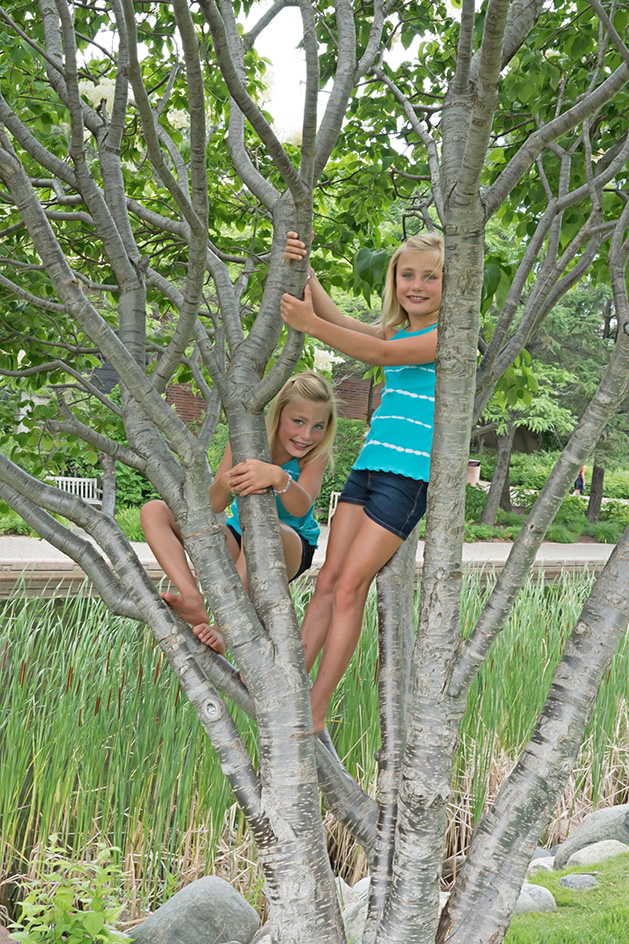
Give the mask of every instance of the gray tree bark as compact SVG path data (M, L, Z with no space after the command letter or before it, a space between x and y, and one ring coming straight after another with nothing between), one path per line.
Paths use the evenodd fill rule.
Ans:
M287 4L278 0L243 37L230 3L202 0L203 24L183 0L170 7L182 54L163 86L147 89L132 0L112 0L111 17L120 42L111 60L116 85L112 106L92 108L78 87L83 55L74 30L82 8L41 0L20 27L16 11L0 8L5 26L27 43L69 121L65 152L25 119L8 86L0 97L0 207L12 217L3 231L7 248L17 230L28 240L29 262L51 291L26 278L20 254L2 259L1 289L42 312L58 327L58 352L26 370L1 369L16 381L61 370L77 387L59 394L59 414L47 423L52 434L71 435L148 476L172 509L205 596L238 664L238 670L201 644L160 599L113 518L35 479L0 454L0 495L43 535L82 566L111 610L149 624L207 732L252 831L264 873L270 928L279 944L342 943L344 936L321 825L318 794L365 848L372 876L365 944L501 941L513 908L528 855L575 757L595 694L627 619L626 534L594 590L556 675L534 739L474 836L468 862L439 925L438 892L453 764L469 686L502 626L548 526L575 476L629 388L629 309L626 284L628 205L615 219L603 214L603 199L623 187L629 135L621 134L601 156L597 121L629 79L629 52L597 0L591 0L602 25L600 53L589 87L570 108L558 90L554 119L538 126L487 187L481 187L502 74L535 27L543 4L489 0L481 24L471 0L463 0L455 71L435 109L424 110L396 84L384 59L383 28L396 32L389 8L377 0L371 14L345 0L329 8L296 0L302 18L306 64L306 100L298 165L249 91L247 56L257 37ZM265 373L282 330L277 307L282 291L302 291L308 262L287 269L281 259L286 230L311 233L314 191L343 124L351 91L365 74L382 84L425 149L432 182L430 199L446 238L446 275L439 331L435 424L419 624L413 627L414 548L410 541L379 577L381 751L378 801L371 800L343 769L329 736L312 737L309 690L298 627L288 590L272 494L241 501L251 598L240 583L209 502L207 450L222 406L228 420L233 458L269 457L262 410L298 361L302 339L291 331L273 367ZM606 242L619 338L606 375L544 488L469 639L461 639L460 615L465 473L471 426L500 377L566 290L586 274ZM486 222L521 179L535 171L548 200L530 240L477 371L476 367ZM243 211L273 224L269 247L225 252L209 234L211 206L207 156L214 132L206 123L207 68L219 69L229 95L229 153ZM163 393L181 362L189 367L209 406L197 437L164 401ZM146 372L148 293L169 305L176 324L153 372ZM123 159L130 113L142 146L147 188L161 199L128 194ZM121 381L121 406L98 391L80 365L86 351L108 359ZM88 227L100 259L86 274L66 250L65 222ZM221 694L256 716L260 767L248 757ZM190 125L184 154L164 118L174 89L187 96ZM127 444L122 445L88 422L79 402L85 397L125 424ZM587 204L589 217L578 234L563 238L566 210ZM334 72L322 120L317 122L320 60ZM174 277L150 245L169 245L178 260ZM116 330L96 305L103 294L116 299ZM258 278L262 287L255 317L247 306L246 290ZM62 514L85 530L93 541L64 529L52 514ZM550 152L560 163L555 180L543 161ZM576 664L580 665L583 688L573 685ZM584 158L586 183L573 172ZM534 287L521 306L523 287L534 279ZM605 57L609 47L617 54L612 69Z
M480 522L489 525L495 525L497 512L502 503L505 487L509 489L509 468L516 427L515 423L511 421L505 434L497 434L497 441L498 447L496 464L486 502L480 517Z

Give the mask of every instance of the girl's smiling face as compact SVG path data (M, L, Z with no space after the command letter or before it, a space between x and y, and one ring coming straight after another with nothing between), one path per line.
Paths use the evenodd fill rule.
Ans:
M397 299L407 314L412 325L417 324L420 328L427 327L436 321L441 306L442 284L442 269L433 252L407 250L402 253L397 261L396 272L396 287Z
M324 435L329 420L330 410L329 405L297 397L289 402L282 410L278 427L276 441L288 458L283 460L278 464L282 464L290 458L300 458L304 456L320 443Z

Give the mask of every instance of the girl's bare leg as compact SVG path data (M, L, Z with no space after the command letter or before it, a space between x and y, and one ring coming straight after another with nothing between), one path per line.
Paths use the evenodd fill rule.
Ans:
M178 589L179 593L166 592L161 594L162 598L180 618L191 625L207 624L208 616L204 598L197 585L189 565L180 531L168 506L161 499L146 503L141 510L141 523L148 543L158 562L170 580ZM226 646L220 633L215 629L208 644L222 654L226 652ZM229 529L223 528L232 558L237 559L239 552L237 544Z
M334 593L337 581L350 553L350 549L366 518L362 505L340 502L332 520L325 561L318 576L316 586L302 623L301 632L305 650L306 668L309 673L319 653L323 647L328 634L332 615Z
M303 549L301 539L292 527L280 522L281 533L286 567L289 581L297 572L301 563ZM201 641L223 654L225 650L225 644L223 638L214 625L209 623L207 613L205 619L198 624L193 626L193 631ZM228 545L237 570L246 589L248 591L246 563L244 552L239 548L235 539L229 529L224 528Z
M329 702L347 667L358 642L362 626L364 608L369 588L374 577L400 547L403 540L380 526L363 514L363 523L355 535L335 584L332 596L331 616L318 672L311 693L314 732L321 731L325 726Z

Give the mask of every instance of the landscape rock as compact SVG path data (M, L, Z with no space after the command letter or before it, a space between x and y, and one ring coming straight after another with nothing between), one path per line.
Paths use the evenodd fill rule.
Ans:
M557 906L554 898L551 892L543 886L525 883L523 886L515 908L515 914L521 914L535 912L551 912L557 910Z
M581 823L558 848L555 857L555 870L564 869L571 855L585 847L601 841L613 839L623 843L629 843L629 804L620 805L595 811L587 815Z
M342 910L350 905L358 903L361 899L354 889L346 883L340 878L340 877L336 877L335 882L340 903Z
M15 944L15 940L9 936L9 930L3 926L0 926L0 944Z
M545 871L552 872L554 868L554 857L550 856L542 858L540 857L532 859L527 870L527 874L531 875L539 871Z
M366 876L360 880L353 886L353 890L357 895L360 900L364 900L368 897L370 882L370 876Z
M238 944L249 944L259 926L259 917L253 908L226 881L214 876L206 876L188 885L157 910L132 932L132 939L139 944L226 944L234 941Z
M586 873L573 873L562 877L559 880L563 886L574 890L588 890L598 886L598 880L594 875Z
M629 852L629 846L616 840L603 840L584 847L571 855L567 862L567 866L575 866L592 865L612 857Z
M546 849L540 846L537 846L533 853L531 857L531 862L537 859L551 857L552 853Z
M343 910L342 917L348 944L358 944L362 936L367 914L368 902L364 900L351 905Z

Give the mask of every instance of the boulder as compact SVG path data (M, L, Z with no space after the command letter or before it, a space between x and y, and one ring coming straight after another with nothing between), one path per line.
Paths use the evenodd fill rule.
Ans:
M522 888L515 909L515 914L521 914L535 912L551 912L557 910L557 906L554 898L551 892L543 886L525 883Z
M226 882L218 877L206 876L186 886L131 932L132 939L139 944L226 944L233 941L239 944L249 944L259 926L259 917L253 908Z
M347 940L347 944L357 944L361 940L366 919L368 904L366 899L349 906L343 910L342 917Z
M537 846L534 851L531 857L531 861L542 858L546 858L552 855L552 853L541 846Z
M600 841L613 839L623 843L629 843L629 804L624 804L595 811L587 815L580 824L557 849L554 866L556 870L563 869L566 865L571 855L586 846L591 845Z
M568 875L562 876L559 880L563 886L571 889L583 891L592 889L598 885L598 880L594 875L586 873L573 873Z
M567 862L567 866L582 866L595 864L604 860L610 858L629 852L629 846L616 840L603 840L584 847L571 855Z
M361 879L353 886L353 890L360 900L365 900L369 893L370 880L370 876L366 876Z
M358 903L361 900L356 891L339 877L336 877L335 883L340 904L342 910L350 905Z
M539 871L545 871L552 872L554 867L554 857L548 856L543 858L539 857L532 859L527 869L527 874L531 875Z

